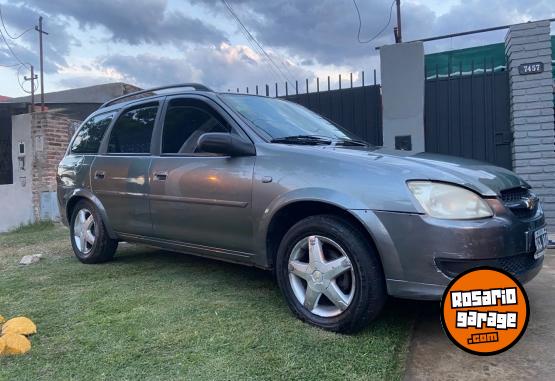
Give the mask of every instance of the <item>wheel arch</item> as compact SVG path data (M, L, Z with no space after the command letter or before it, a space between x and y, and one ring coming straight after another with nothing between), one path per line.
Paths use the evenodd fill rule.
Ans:
M93 204L101 216L102 217L102 221L105 227L109 237L112 239L119 239L116 233L113 229L108 218L106 211L103 205L99 199L93 193L88 190L84 189L76 189L69 197L65 207L68 223L71 223L71 218L75 205L81 200L86 200L93 203Z
M334 203L320 200L297 200L286 204L279 208L272 216L268 224L265 236L265 258L267 262L267 267L273 270L275 267L275 260L280 243L286 233L294 224L303 219L312 216L325 214L338 216L345 219L358 229L372 246L375 250L383 270L383 266L380 254L374 238L371 233L362 221L348 209Z

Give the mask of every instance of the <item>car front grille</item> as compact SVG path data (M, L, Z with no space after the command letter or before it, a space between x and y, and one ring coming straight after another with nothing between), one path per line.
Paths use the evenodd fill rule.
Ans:
M490 259L474 260L457 260L438 258L435 259L436 264L440 271L450 277L454 277L467 270L477 267L484 266L488 266L506 271L513 275L518 275L527 271L534 267L541 259L534 259L533 253L527 253L513 256Z
M533 217L536 213L539 203L537 197L528 189L524 187L516 187L501 191L500 193L501 199L507 208L517 217L521 219L528 219Z
M527 197L530 193L529 189L522 187L515 187L517 188L512 188L501 191L501 197L504 202L512 202L517 201L524 197Z

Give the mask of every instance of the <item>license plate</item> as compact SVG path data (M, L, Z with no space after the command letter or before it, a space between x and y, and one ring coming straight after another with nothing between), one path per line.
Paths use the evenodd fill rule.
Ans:
M544 255L544 251L545 251L548 245L548 236L547 229L544 227L534 232L534 237L536 250L534 256L535 259L537 259Z

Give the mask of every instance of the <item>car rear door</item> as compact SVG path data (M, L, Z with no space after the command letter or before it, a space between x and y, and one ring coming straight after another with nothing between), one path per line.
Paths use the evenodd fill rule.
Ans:
M231 118L214 102L206 97L191 95L167 98L160 126L161 130L159 149L159 154L153 157L150 172L151 213L156 237L175 242L190 249L232 260L248 261L252 250L252 228L251 208L252 180L255 157L231 157L199 152L196 148L198 139L203 133L214 132L228 132L248 139Z
M149 169L151 162L151 144L154 127L157 120L160 108L160 100L138 103L124 109L118 116L101 148L101 153L94 160L91 171L91 185L93 192L100 200L106 210L109 221L116 232L140 236L152 236L152 224L149 208Z

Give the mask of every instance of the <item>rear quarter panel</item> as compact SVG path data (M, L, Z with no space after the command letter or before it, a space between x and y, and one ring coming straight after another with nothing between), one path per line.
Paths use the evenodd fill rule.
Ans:
M57 194L61 217L64 223L67 224L70 216L67 216L67 204L70 198L72 197L76 190L83 189L90 189L90 170L92 163L94 160L94 155L66 155L61 161L58 166L57 175Z

